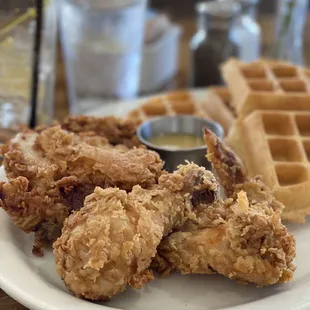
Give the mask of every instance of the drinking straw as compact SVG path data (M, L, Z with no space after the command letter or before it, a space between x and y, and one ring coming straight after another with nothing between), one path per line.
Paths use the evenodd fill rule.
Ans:
M29 122L29 128L35 128L37 121L37 105L38 97L39 79L40 67L41 45L42 37L43 15L43 4L44 0L36 0L36 25L34 37L33 56L32 80L31 85L31 92L30 99L31 107Z

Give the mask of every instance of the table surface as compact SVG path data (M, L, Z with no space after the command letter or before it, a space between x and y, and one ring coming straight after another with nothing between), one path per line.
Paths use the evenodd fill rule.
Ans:
M187 84L187 78L189 65L188 44L189 41L195 31L195 22L191 20L184 19L175 21L184 27L184 32L181 40L180 51L180 70L174 82L170 84L168 88L184 88ZM56 87L55 108L55 113L56 119L61 120L67 117L68 113L68 105L66 87L64 71L61 53L59 51L58 55ZM0 289L0 310L28 310L26 308L15 301L7 295ZM259 20L264 33L263 46L268 46L272 40L272 31L268 31L268 29L273 29L273 18L269 16L265 16ZM310 50L310 35L305 38L305 51ZM305 60L307 64L310 64L310 53L305 55ZM305 34L310 28L310 20L308 17Z

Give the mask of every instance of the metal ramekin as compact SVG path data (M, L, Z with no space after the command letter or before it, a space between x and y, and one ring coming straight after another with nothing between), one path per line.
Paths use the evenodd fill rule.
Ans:
M209 120L187 115L178 115L174 116L167 116L155 118L145 122L138 128L137 135L140 141L150 149L158 152L161 157L165 162L165 169L170 172L174 171L179 164L184 164L186 160L196 163L197 165L204 166L209 169L212 168L206 158L206 151L207 149L205 145L199 147L182 149L170 149L152 144L149 140L154 136L167 133L168 134L189 134L203 137L203 128L207 128L216 134L219 138L223 138L223 129L218 123Z

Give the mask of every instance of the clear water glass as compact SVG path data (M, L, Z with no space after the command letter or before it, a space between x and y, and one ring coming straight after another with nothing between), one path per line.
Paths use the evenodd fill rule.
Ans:
M304 61L303 56L304 27L306 22L309 4L309 0L277 0L277 12L275 30L275 38L273 46L272 55L273 57L290 61L299 65L302 65Z
M61 5L60 22L62 43L66 65L67 82L69 95L70 111L73 114L81 113L110 99L129 99L136 96L139 88L139 83L145 19L145 15L147 0L62 0Z
M261 53L261 30L259 25L256 21L256 8L259 1L257 0L239 0L241 7L241 13L236 24L234 25L232 33L232 38L239 47L239 57L242 61L247 62L252 62L256 60L260 57Z
M16 123L21 124L27 124L29 119L32 73L33 49L36 11L33 6L35 2L26 0L13 0L6 1L4 5L0 7L0 112L1 116L0 123L0 128L4 128L13 123L8 121L15 112ZM56 0L51 0L46 2L46 6L44 12L44 23L42 35L41 64L40 62L39 85L37 118L38 124L48 124L52 122L53 118L54 96L55 62L57 33Z

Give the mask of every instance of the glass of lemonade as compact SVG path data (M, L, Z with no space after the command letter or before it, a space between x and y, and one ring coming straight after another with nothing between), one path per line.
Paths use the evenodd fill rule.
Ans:
M0 6L0 116L0 128L5 129L16 129L18 124L28 124L29 116L31 95L33 54L36 11L34 7L34 1L26 0L7 0L4 4ZM54 86L55 70L56 34L57 21L56 16L56 0L45 1L44 19L42 35L41 60L40 65L37 120L39 124L47 124L51 122L53 118Z
M105 100L122 99L129 99L136 96L139 88L140 67L142 55L145 13L147 0L61 0L60 18L61 36L66 64L67 80L70 105L70 112L74 114L81 113L101 103Z

